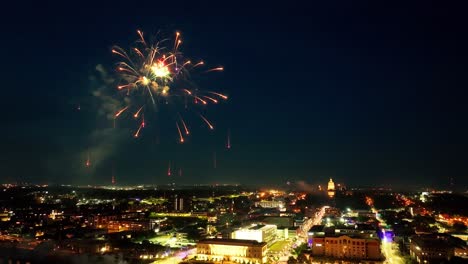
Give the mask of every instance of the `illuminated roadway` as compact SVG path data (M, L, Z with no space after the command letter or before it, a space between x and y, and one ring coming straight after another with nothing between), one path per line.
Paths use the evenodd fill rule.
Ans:
M306 243L307 243L308 233L308 232L313 225L318 225L320 224L325 213L325 209L329 206L324 206L316 213L315 217L307 219L299 228L299 232L297 236L299 244ZM291 251L297 246L298 246L297 242L295 243L288 243L286 248L277 256L280 260L275 263L278 263L285 264L291 255Z
M385 240L387 239L383 239L382 242L382 251L386 259L384 263L401 264L405 263L404 262L403 258L400 255L398 251L399 250L394 247L395 243L388 241Z
M382 250L382 254L383 253L385 257L385 262L383 263L400 264L405 264L404 260L399 253L397 248L396 247L396 243L387 240L385 236L385 232L383 229L383 237L381 246ZM371 211L375 213L377 219L383 226L387 226L384 220L377 216L379 215L377 209L373 207L371 207Z
M325 209L329 206L324 206L317 212L315 217L307 219L300 228L300 230L299 237L307 242L308 232L313 225L318 225L320 224L325 213Z

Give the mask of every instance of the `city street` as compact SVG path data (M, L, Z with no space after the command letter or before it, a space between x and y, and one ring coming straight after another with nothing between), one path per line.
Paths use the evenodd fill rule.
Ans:
M384 238L382 241L382 252L384 255L386 259L384 263L398 264L402 264L405 262L404 261L399 252L396 243L392 242L393 241L388 241Z
M278 260L276 263L283 263L281 264L287 263L287 261L292 254L291 253L294 248L303 243L307 243L308 232L313 225L317 225L320 224L325 213L325 208L326 210L327 206L323 206L316 214L315 217L307 219L299 228L299 234L297 234L296 238L297 238L295 243L288 243L284 250L283 250L281 254L276 256Z
M315 217L307 219L300 228L300 231L299 236L301 240L304 240L304 242L308 242L307 241L308 232L312 226L320 224L325 213L325 209L329 206L324 206L316 213Z
M405 262L404 261L400 254L396 243L392 241L387 239L384 234L381 245L382 254L384 255L385 259L385 263L399 264L403 264ZM379 217L379 213L377 209L376 208L372 206L371 209L376 215L376 219L381 223L381 225L385 227L386 225L385 221L381 218Z

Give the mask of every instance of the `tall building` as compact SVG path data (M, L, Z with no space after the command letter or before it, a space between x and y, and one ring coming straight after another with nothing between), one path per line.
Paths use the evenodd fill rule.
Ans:
M183 211L184 209L184 199L182 197L178 197L176 194L174 201L174 210L177 211Z
M335 184L331 178L330 179L329 183L328 181L327 191L328 195L330 198L334 197L335 193Z
M254 240L226 239L207 239L205 240L200 240L197 244L197 260L214 261L228 261L240 263L252 263L257 264L266 263L267 259L266 260L267 244L264 242L258 242Z

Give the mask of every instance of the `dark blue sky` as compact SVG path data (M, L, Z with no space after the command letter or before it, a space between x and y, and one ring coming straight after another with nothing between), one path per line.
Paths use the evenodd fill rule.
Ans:
M244 183L325 182L329 176L350 185L444 186L452 176L456 185L467 187L467 112L466 105L467 23L462 6L437 5L426 1L400 4L395 2L315 1L307 4L293 1L264 5L219 2L215 4L152 1L142 2L95 1L25 3L8 7L2 21L4 27L2 39L2 127L0 143L0 172L2 181L20 181L74 183L109 183L113 168L119 183L212 183L235 182ZM224 65L225 72L199 78L198 85L230 94L229 103L206 110L218 128L212 133L199 128L186 145L177 144L177 135L148 133L136 141L124 128L114 131L108 129L110 125L98 112L103 103L91 94L103 84L91 79L97 76L96 65L102 65L112 77L115 58L111 56L110 47L116 43L127 48L136 38L136 28L152 35L159 30L170 33L179 30L183 35L183 52L190 58L202 58L210 65ZM166 172L169 161L175 171L182 167L183 175L167 178ZM232 135L232 149L228 151L223 147L228 128ZM84 168L87 152L91 152L92 168ZM212 168L213 152L217 155L217 169ZM76 104L81 104L82 111L76 111Z

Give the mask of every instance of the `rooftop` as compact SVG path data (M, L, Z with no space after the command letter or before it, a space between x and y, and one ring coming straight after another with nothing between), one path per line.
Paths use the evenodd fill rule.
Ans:
M363 239L368 241L372 240L373 241L379 241L379 238L375 237L370 238L364 234L354 233L350 234L336 234L318 235L314 236L314 238L336 238L347 237L351 239Z
M322 225L316 225L312 226L309 230L309 232L324 232L324 227L326 226Z
M198 244L209 244L226 245L230 245L249 246L263 246L267 244L266 242L259 242L255 240L235 239L206 239L198 241Z
M428 235L419 235L411 237L411 242L422 248L438 248L442 249L445 248L458 247L460 246L463 247L467 245L462 240L452 236L445 234L432 234Z

